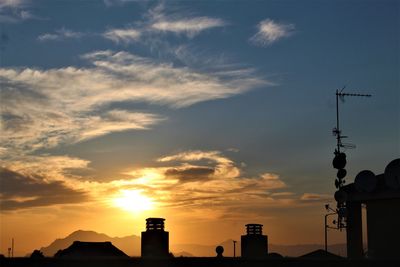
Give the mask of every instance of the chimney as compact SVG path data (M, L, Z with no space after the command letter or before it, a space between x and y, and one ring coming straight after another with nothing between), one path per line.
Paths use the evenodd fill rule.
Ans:
M268 238L266 235L262 235L262 226L264 225L258 224L246 224L246 235L241 235L241 254L243 258L266 258L268 254Z
M164 224L165 218L146 218L146 231L141 233L141 256L144 258L169 258L169 233L164 230Z

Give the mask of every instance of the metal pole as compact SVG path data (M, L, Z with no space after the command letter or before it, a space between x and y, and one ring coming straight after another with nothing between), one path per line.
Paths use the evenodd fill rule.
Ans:
M11 255L13 259L14 256L14 238L12 238L12 246Z
M339 93L337 89L336 91L336 111L337 123L336 127L337 133L337 150L339 154L340 151L340 137L339 120L339 105L338 101Z
M325 225L324 223L325 227L324 230L325 228L325 251L328 252L327 245L327 220L328 214L326 214L325 217Z
M329 227L327 222L327 218L332 215L336 215L338 213L334 212L333 213L329 213L325 215L324 219L324 223L325 227L324 228L325 232L324 230L325 238L325 251L328 252L328 235L327 230L330 228L336 229L337 228Z
M234 259L236 256L236 242L238 241L233 240L234 250Z

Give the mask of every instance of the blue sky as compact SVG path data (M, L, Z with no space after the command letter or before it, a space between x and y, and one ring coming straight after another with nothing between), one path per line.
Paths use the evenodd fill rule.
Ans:
M2 166L16 182L9 185L3 193L5 218L12 218L13 212L40 209L50 213L53 209L70 205L91 205L105 200L98 195L109 196L106 202L129 190L151 199L160 210L187 208L200 214L210 213L209 207L217 205L215 216L210 216L210 223L217 218L235 218L249 206L254 205L255 212L248 215L271 225L268 218L289 210L283 220L288 220L304 210L316 218L323 213L323 204L333 199L335 170L330 166L336 141L330 132L335 125L335 90L347 85L345 92L372 93L372 98L348 98L340 104L342 130L358 148L348 151L348 182L361 170L370 169L378 174L400 153L399 62L399 3L395 1L224 1L44 1L0 0L1 42ZM24 179L40 188L56 184L61 192L82 192L82 198L60 199L44 194L11 191ZM160 175L144 184L137 182L149 172ZM188 199L196 194L201 201ZM199 192L193 189L199 187L208 192ZM283 233L278 242L286 242Z

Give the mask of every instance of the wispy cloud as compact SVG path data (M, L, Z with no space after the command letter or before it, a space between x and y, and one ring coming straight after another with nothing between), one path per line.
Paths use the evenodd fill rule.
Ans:
M34 15L31 11L27 10L28 6L29 6L31 1L27 0L0 0L0 22L5 23L16 23L27 20L34 19L40 19L38 16Z
M84 34L80 32L77 32L63 28L57 30L53 33L46 33L39 36L38 37L37 39L40 41L58 41L68 39L76 39L81 38Z
M258 86L267 85L268 82L258 77L247 69L235 69L232 74L223 66L220 72L209 73L199 72L186 67L175 67L171 64L162 63L125 52L99 51L82 56L93 66L85 68L68 67L64 68L43 70L31 68L0 68L1 96L2 100L1 121L2 132L5 142L4 147L12 147L18 150L30 151L45 147L54 147L61 143L72 143L114 132L132 129L146 129L164 119L156 114L129 110L107 109L109 104L125 101L133 103L142 102L166 105L175 108L181 108L205 101L224 98L243 93Z
M304 193L300 198L300 200L308 202L323 202L332 201L332 195L327 194L313 193Z
M160 4L149 10L147 16L150 20L146 23L149 25L150 30L164 32L169 32L177 34L183 34L189 37L193 37L205 30L218 27L222 27L228 24L225 21L219 18L215 18L203 16L194 16L180 12L171 13L167 12L164 4Z
M107 6L112 6L117 5L117 6L125 4L130 2L134 2L145 1L147 0L103 0L104 4Z
M116 43L121 43L126 44L139 41L140 40L145 42L149 39L153 41L155 33L173 33L179 35L184 35L190 38L192 38L197 35L206 30L214 28L226 26L227 22L219 18L215 18L204 16L191 16L183 12L170 14L166 10L164 4L158 4L147 12L144 20L135 22L135 25L140 25L135 27L130 26L126 28L113 29L105 31L102 36L115 42Z
M197 17L193 18L178 19L168 18L161 18L154 22L151 26L152 29L163 32L170 32L178 34L184 34L189 37L193 37L205 30L217 27L221 27L227 25L224 21L218 18L202 17Z
M25 7L28 3L28 1L26 0L0 0L0 8L18 8Z
M111 40L116 43L128 43L136 41L140 38L141 34L142 33L138 30L134 29L110 29L103 33L103 37Z
M294 24L289 24L279 23L274 21L270 19L265 19L259 23L257 27L259 31L255 35L250 38L250 41L256 45L265 46L269 45L281 39L292 35L295 28Z

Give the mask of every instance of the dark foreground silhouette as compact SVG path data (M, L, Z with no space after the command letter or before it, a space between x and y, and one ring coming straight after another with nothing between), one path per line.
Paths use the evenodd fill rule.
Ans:
M257 260L252 260L240 258L199 258L179 257L177 258L155 260L138 258L114 259L68 259L46 258L41 259L21 258L4 258L0 259L0 266L5 267L31 267L29 266L37 267L65 267L69 266L78 267L134 267L151 267L155 266L164 267L214 267L236 267L248 266L253 267L263 266L270 267L317 267L321 266L328 267L342 266L355 267L386 266L391 267L400 266L400 260L360 260L338 259L294 258L271 259Z

